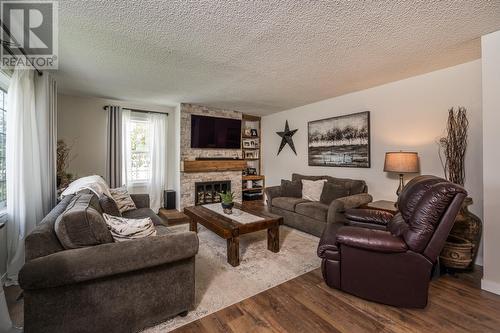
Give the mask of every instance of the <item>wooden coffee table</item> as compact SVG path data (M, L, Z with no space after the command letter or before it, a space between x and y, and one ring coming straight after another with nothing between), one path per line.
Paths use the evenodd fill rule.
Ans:
M279 227L283 222L283 217L265 212L257 211L244 207L236 203L234 207L250 214L263 218L263 220L247 223L238 223L227 216L231 215L220 214L202 206L186 207L183 212L190 218L190 230L197 232L197 224L199 223L222 238L227 240L227 259L229 264L233 266L238 266L240 262L239 253L239 236L245 234L267 229L267 249L273 252L279 252Z

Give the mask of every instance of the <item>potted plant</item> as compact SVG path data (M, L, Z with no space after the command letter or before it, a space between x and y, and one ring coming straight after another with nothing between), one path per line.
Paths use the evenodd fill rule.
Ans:
M234 193L232 192L225 192L223 193L219 193L219 194L221 198L221 203L223 210L225 214L232 214L232 209L234 205L234 200L233 202L234 197Z
M58 140L57 143L56 167L57 183L57 188L60 189L67 187L69 183L73 181L74 176L66 171L68 167L70 162L73 160L74 156L71 156L72 144L71 146L65 143L64 140Z

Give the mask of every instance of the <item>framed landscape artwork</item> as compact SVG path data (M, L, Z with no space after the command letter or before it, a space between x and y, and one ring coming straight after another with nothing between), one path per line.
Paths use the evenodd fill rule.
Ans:
M370 168L370 111L357 113L308 122L308 162L309 166L352 167L365 168Z

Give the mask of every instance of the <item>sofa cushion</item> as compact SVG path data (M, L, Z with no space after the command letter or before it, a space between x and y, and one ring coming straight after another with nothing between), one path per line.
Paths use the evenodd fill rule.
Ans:
M344 197L349 195L349 190L345 187L339 184L329 182L324 184L323 190L321 194L320 202L321 202L328 205L334 200L339 198Z
M353 195L357 194L364 193L366 188L366 184L364 181L360 180L351 180L350 184L349 195Z
M302 196L302 185L301 181L295 181L283 180L282 178L281 183L281 196L286 197L294 197L301 198Z
M49 255L64 250L64 249L55 232L55 224L58 218L66 209L73 199L75 195L69 195L62 198L62 199L40 223L26 238L25 243L25 257L26 261Z
M289 197L277 197L272 199L272 206L273 206L286 210L293 212L295 211L295 208L297 204L305 202L309 202L308 201L301 198Z
M56 234L60 242L65 249L73 249L114 242L102 216L97 210L92 207L95 202L95 195L91 194L83 194L81 195L76 195L69 204L66 209L57 219L54 228Z
M315 181L325 179L330 182L334 180L334 177L328 176L327 175L321 176L310 176L293 173L292 176L292 181L310 180Z
M100 207L101 207L103 213L105 213L109 215L120 217L122 216L118 207L115 201L111 198L106 195L103 195L103 196L99 198Z
M126 218L133 219L140 219L148 217L151 218L152 221L154 225L162 225L163 221L152 209L148 208L140 208L138 209L130 210L122 213L122 216Z
M167 227L163 225L156 225L155 227L157 232L157 236L161 236L173 233L174 232Z
M320 202L320 200L324 185L327 181L326 179L322 179L314 181L310 180L307 180L303 179L302 182L302 198L307 200Z
M365 181L345 178L338 178L330 176L325 175L321 176L310 176L293 173L292 176L292 181L299 180L299 181L304 179L307 180L312 180L314 181L322 179L326 179L329 183L333 183L341 185L348 189L349 193L348 195L352 195L356 194L365 193L366 191L366 185Z
M295 206L295 212L302 215L307 216L316 220L326 222L327 218L328 210L329 206L320 202L305 202L299 203Z

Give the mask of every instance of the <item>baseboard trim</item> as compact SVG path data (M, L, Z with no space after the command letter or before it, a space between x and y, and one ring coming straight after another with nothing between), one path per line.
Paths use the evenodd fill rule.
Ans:
M481 289L485 290L486 291L494 293L498 295L500 295L500 283L495 282L483 279L481 281Z

